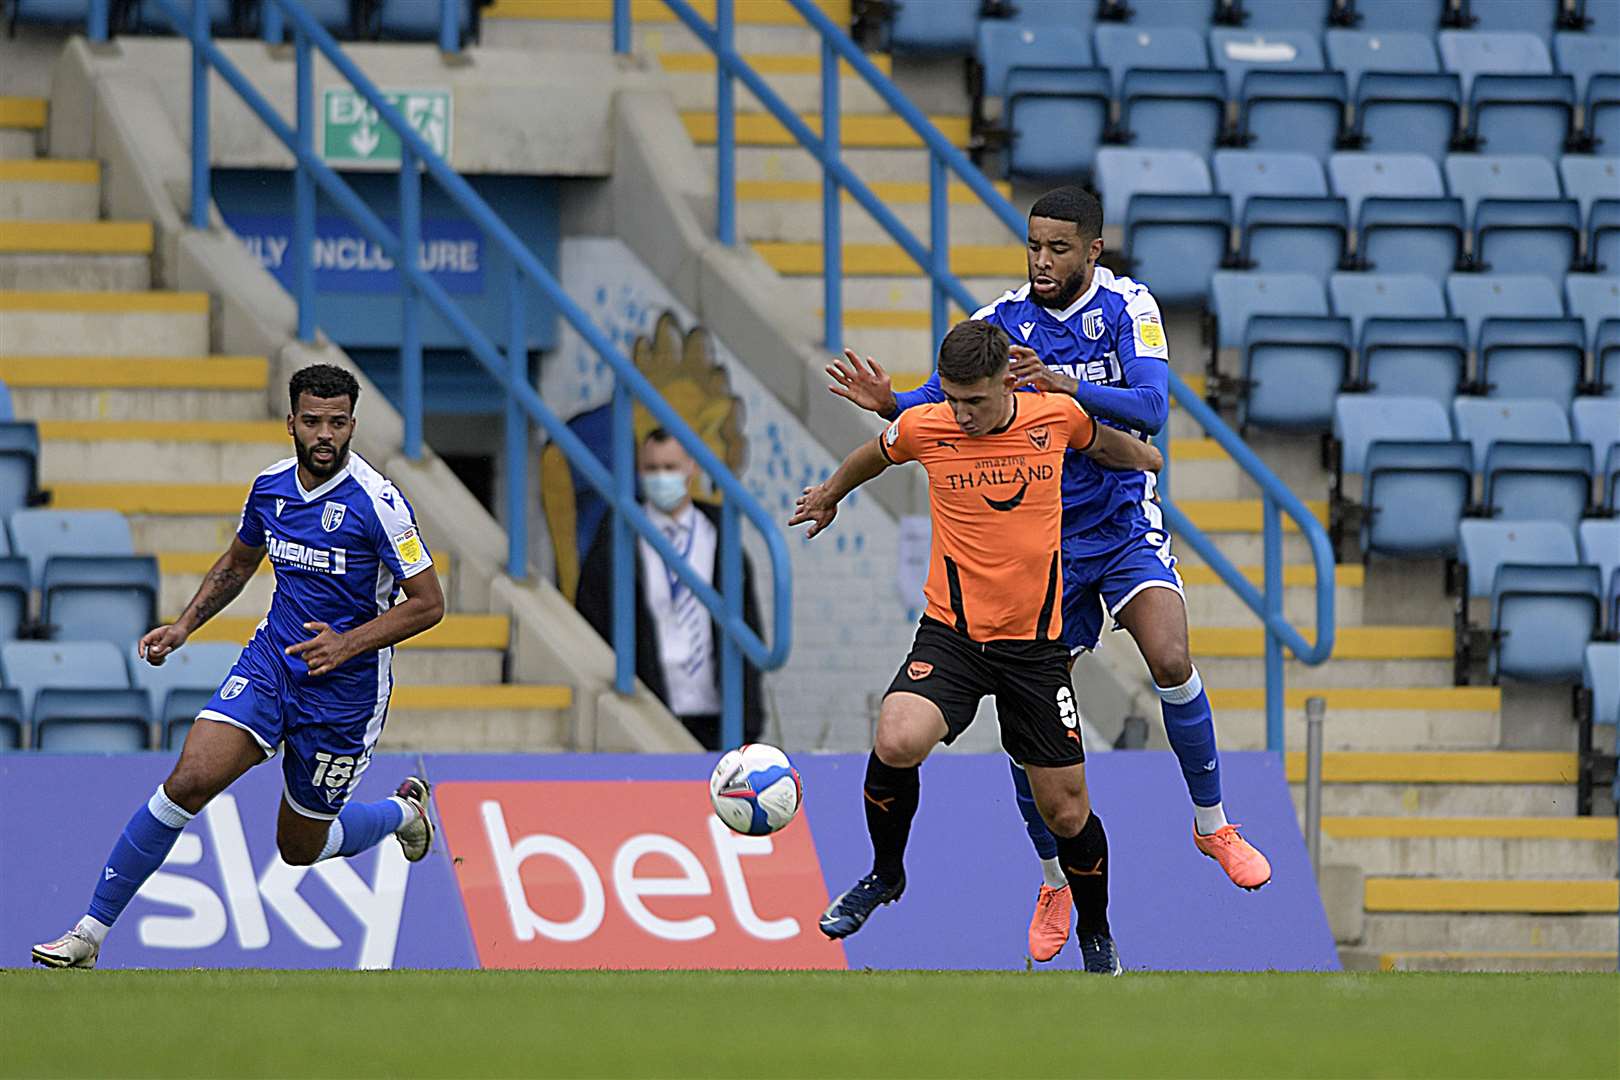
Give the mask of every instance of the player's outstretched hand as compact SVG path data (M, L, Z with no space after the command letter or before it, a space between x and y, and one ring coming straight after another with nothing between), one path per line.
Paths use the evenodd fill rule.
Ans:
M1023 345L1011 346L1009 370L1015 378L1015 388L1031 387L1046 392L1073 394L1078 386L1077 380L1048 367L1036 352Z
M811 522L805 537L813 538L830 525L837 514L837 501L830 498L824 484L804 489L797 501L795 514L788 521L789 526Z
M288 646L284 652L290 656L299 656L303 658L312 677L329 673L348 659L346 639L343 634L332 630L329 625L321 622L306 622L303 629L317 632L310 640Z
M188 634L177 626L170 623L151 630L141 638L138 644L138 655L154 666L161 666L168 655L181 647L187 640Z
M836 360L824 369L835 382L828 390L864 409L884 415L892 414L897 408L891 377L875 359L868 357L863 360L852 350L845 348L843 360Z

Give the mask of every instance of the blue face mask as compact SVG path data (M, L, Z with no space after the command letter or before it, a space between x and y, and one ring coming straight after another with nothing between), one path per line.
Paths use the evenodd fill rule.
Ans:
M662 470L640 473L640 482L642 490L648 502L660 511L668 513L675 509L688 496L688 486L687 477L681 472Z

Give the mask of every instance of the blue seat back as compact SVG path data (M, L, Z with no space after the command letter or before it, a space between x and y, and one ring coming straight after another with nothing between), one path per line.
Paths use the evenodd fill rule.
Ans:
M19 692L11 688L0 688L0 752L21 750L26 747L28 730L27 717Z
M1244 343L1250 318L1257 315L1329 315L1327 304L1320 281L1304 274L1223 272L1214 275L1211 281L1213 308L1218 324L1220 348L1238 348Z
M1573 76L1577 101L1584 101L1590 79L1593 75L1615 69L1615 56L1620 54L1620 38L1588 33L1561 32L1554 36L1553 48L1556 70Z
M1603 72L1591 75L1582 99L1584 103L1584 131L1600 149L1611 152L1620 145L1620 74Z
M1125 228L1126 248L1133 265L1132 273L1155 282L1154 293L1162 302L1171 304L1200 302L1207 294L1210 280L1226 259L1231 222L1230 200L1225 195L1190 195L1136 194L1130 201Z
M42 589L42 619L53 628L53 638L60 641L105 640L131 644L154 626L161 579L155 558L150 556L56 556L47 561Z
M1242 220L1240 254L1251 267L1268 272L1301 272L1323 280L1344 265L1349 228L1348 213L1344 200L1335 197L1303 198L1258 195L1249 199Z
M1296 431L1326 431L1331 426L1335 399L1350 377L1352 334L1349 319L1331 316L1259 316L1249 318L1245 338L1243 373L1247 383L1239 407L1239 423Z
M1601 35L1620 36L1620 3L1615 0L1576 0L1579 14L1583 17L1587 32Z
M134 553L132 536L127 519L115 511L75 510L22 510L11 515L10 526L14 552L28 558L35 588L41 587L46 562L52 555L130 555Z
M14 420L14 405L10 390L4 382L0 380L0 420Z
M177 32L163 8L153 0L146 0L135 6L138 13L136 24L137 29L145 33L169 34ZM214 33L230 33L236 30L233 0L204 0L209 16L210 25ZM193 10L194 0L175 0L175 5L188 19Z
M1609 274L1620 273L1620 199L1599 199L1592 204L1588 220L1588 232L1587 247L1591 263L1600 271Z
M60 687L90 689L127 689L130 683L119 646L103 641L61 642L13 641L0 644L0 672L4 677L4 683L20 691L26 708L31 709L35 692L46 687Z
M1013 8L1009 17L1013 22L1043 26L1070 26L1088 30L1095 24L1099 11L1099 0L1020 0Z
M1564 314L1562 301L1557 287L1548 278L1536 275L1508 274L1475 275L1455 274L1446 279L1446 295L1452 314L1464 319L1468 326L1471 338L1477 341L1480 327L1485 319L1493 317L1556 318Z
M895 3L887 29L888 43L892 51L928 54L965 55L973 49L981 5L973 0L945 0L941 3L911 1Z
M1498 568L1492 592L1492 625L1498 636L1491 663L1491 675L1540 682L1574 682L1580 678L1586 645L1597 628L1602 593L1595 566L1518 566L1506 564Z
M1599 567L1604 583L1613 583L1616 572L1620 572L1620 520L1610 519L1589 519L1578 523L1578 538L1582 561Z
M1325 162L1335 150L1341 131L1347 93L1344 76L1338 72L1281 71L1261 69L1247 73L1241 91L1240 129L1251 145L1262 150L1302 152Z
M1131 146L1141 149L1195 150L1201 155L1213 148L1225 127L1224 79L1219 72L1208 70L1133 69L1125 74L1122 94L1121 125L1129 134Z
M1448 73L1404 73L1365 72L1355 91L1355 116L1351 129L1365 151L1378 154L1415 153L1440 162L1449 151L1456 135L1461 107L1461 90L1458 76Z
M1368 392L1380 396L1410 396L1428 399L1447 415L1445 429L1450 430L1449 409L1465 377L1469 346L1465 324L1460 319L1438 319L1373 317L1363 321L1359 338L1360 377L1368 386Z
M1287 29L1311 33L1322 33L1335 6L1334 0L1238 0L1244 27L1253 30Z
M1322 71L1325 65L1316 33L1287 30L1268 30L1263 32L1217 28L1209 32L1212 65L1226 73L1229 99L1241 99L1245 77L1253 71Z
M1013 69L1021 67L1059 71L1093 67L1090 34L1083 29L1064 26L1039 27L1027 24L1010 24L987 19L978 25L975 52L983 72L983 93L988 97L1004 97L1007 93L1007 77ZM1108 97L1111 86L1105 81L1103 95Z
M1340 469L1346 475L1362 474L1370 445L1376 442L1425 443L1448 443L1452 440L1451 423L1444 409L1434 401L1415 397L1390 397L1355 394L1340 394L1334 405L1333 433L1340 445Z
M1436 35L1443 68L1461 76L1465 96L1471 92L1473 79L1480 74L1552 74L1552 65L1547 43L1533 35L1510 32L1501 33L1447 30Z
M1432 36L1440 29L1444 15L1451 6L1453 0L1352 0L1358 29L1369 31L1411 31Z
M27 619L32 582L27 560L19 556L2 555L0 559L0 641L16 640Z
M1487 396L1498 398L1538 399L1551 401L1567 411L1585 377L1585 327L1579 319L1538 319L1492 318L1483 321L1478 342L1479 377L1486 385Z
M148 749L151 743L151 721L145 693L131 689L90 689L46 687L36 694L31 718L37 749L46 752L128 753Z
M1136 69L1167 70L1202 70L1208 68L1208 54L1203 34L1186 27L1164 27L1106 24L1095 27L1095 61L1110 71L1117 92L1123 96L1127 72ZM1225 97L1223 80L1221 98Z
M1593 692L1593 721L1610 727L1620 725L1620 642L1592 642L1585 648L1582 679L1583 685Z
M1212 157L1216 190L1228 194L1232 200L1234 214L1241 220L1246 201L1252 195L1323 197L1329 195L1322 164L1313 156L1305 153L1244 150L1217 150Z
M1015 68L1008 79L1004 118L1012 137L1007 170L1014 177L1065 179L1093 172L1095 150L1109 126L1108 76L1098 68L1066 71Z
M1473 20L1472 29L1479 32L1512 32L1533 34L1545 41L1551 39L1564 5L1563 0L1465 0L1466 11Z
M1469 132L1481 148L1493 154L1524 154L1556 159L1562 152L1571 129L1576 101L1572 77L1561 75L1526 76L1482 74L1474 79L1471 98Z
M1132 26L1183 27L1202 31L1208 28L1225 4L1225 0L1128 0Z
M1459 525L1470 502L1472 490L1471 453L1467 444L1456 442L1411 442L1378 440L1369 445L1364 461L1365 473L1362 501L1366 509L1360 540L1364 551L1401 558L1451 558L1457 554Z
M1460 544L1459 559L1468 572L1468 595L1473 598L1491 597L1498 567L1508 563L1549 566L1577 564L1578 560L1574 538L1567 526L1553 522L1507 522L1467 519L1459 527Z
M1620 444L1620 410L1611 400L1591 398L1580 398L1573 403L1572 410L1575 437L1592 448L1595 463L1600 467L1607 460L1610 448Z
M1583 320L1587 341L1595 347L1600 326L1604 320L1620 318L1620 277L1589 274L1569 274L1564 279L1565 308L1570 314Z
M1475 259L1481 269L1510 268L1516 272L1537 273L1559 283L1578 258L1581 214L1574 200L1547 199L1531 200L1500 200L1487 198L1480 201L1475 214Z
M1443 318L1449 315L1439 285L1431 279L1417 274L1371 273L1337 273L1328 280L1334 313L1350 317L1358 336L1366 319L1373 317Z
M1399 267L1402 272L1420 274L1440 284L1461 265L1467 230L1461 201L1453 198L1414 199L1371 196L1362 201L1357 228L1358 236L1357 259L1363 269L1376 270Z
M1344 72L1351 94L1356 94L1364 72L1413 74L1440 73L1440 67L1431 34L1402 31L1385 32L1334 28L1327 31L1325 37L1328 61L1331 68Z
M1569 443L1570 434L1565 411L1552 402L1539 400L1459 398L1453 404L1454 429L1459 438L1470 442L1474 448L1476 472L1484 470L1491 444L1499 441L1529 443Z
M1543 199L1560 197L1562 193L1552 162L1544 157L1519 154L1485 155L1451 154L1445 159L1444 170L1447 185L1451 194L1463 199L1466 211L1472 217L1481 199Z
M1385 154L1344 152L1332 154L1327 166L1332 191L1348 200L1352 220L1358 217L1363 200L1372 196L1382 196L1415 199L1445 198L1447 192L1438 167L1432 159L1416 153Z
M1591 487L1592 455L1589 447L1580 443L1548 444L1499 442L1489 448L1484 473L1484 503L1496 519L1506 521L1557 521L1574 530L1588 505Z
M1602 320L1596 331L1592 349L1594 360L1593 380L1599 396L1612 399L1620 396L1620 317Z
M1106 214L1113 220L1121 220L1128 210L1133 196L1140 194L1171 194L1208 195L1213 191L1207 166L1200 155L1184 150L1131 150L1109 147L1098 151L1096 157L1096 178Z
M37 466L39 454L39 441L36 427L33 421L0 421L0 520L26 507L32 494L37 488Z
M442 17L441 4L456 3L459 9L455 15L460 35L464 38L470 31L472 11L478 0L377 0L372 15L379 36L385 39L435 41L439 38ZM930 9L949 10L954 3L960 6L961 0L947 0L943 5L929 4Z

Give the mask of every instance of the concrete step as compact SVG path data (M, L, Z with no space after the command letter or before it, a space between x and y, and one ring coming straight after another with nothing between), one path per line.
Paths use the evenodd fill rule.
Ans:
M0 356L0 379L9 387L18 417L59 420L100 420L193 421L200 416L218 420L260 420L268 411L266 359L257 357L42 357Z
M1264 535L1257 529L1204 528L1205 533L1223 557L1238 565L1258 565L1264 563ZM1297 531L1289 529L1283 533L1282 555L1285 564L1308 565L1312 563L1312 554L1308 541ZM1173 550L1183 567L1189 564L1200 565L1203 561L1191 544L1172 532L1176 539ZM1173 499L1174 503L1187 513L1191 500ZM1201 516L1194 516L1194 524L1200 524ZM1194 513L1199 515L1203 512L1194 505Z
M239 421L198 420L187 423L139 420L42 420L38 426L43 445L39 471L42 484L71 483L77 478L94 477L100 482L142 484L154 476L184 476L193 484L240 484L271 462L292 452L284 420Z
M0 290L0 315L6 323L5 353L22 356L200 356L209 352L209 296L201 292L97 292Z
M45 98L0 96L0 160L27 160L36 157L40 135L46 123L48 105Z
M411 687L399 686L381 740L381 748L388 751L455 752L562 752L572 748L572 711L569 707L543 708L531 707L466 709L458 704L432 709L400 709L397 703L400 694ZM444 687L458 692L453 697L463 697L462 690L502 689L498 687ZM441 687L416 687L435 690Z
M1395 876L1436 875L1473 878L1555 879L1613 877L1616 870L1616 822L1613 818L1487 817L1474 818L1325 816L1322 821L1324 862L1357 864L1366 874Z
M1289 687L1347 687L1389 685L1417 687L1450 685L1453 675L1450 628L1341 626L1336 633L1333 659L1315 668L1290 658L1286 664ZM1220 687L1256 687L1264 684L1264 637L1258 627L1214 627L1194 625L1190 633L1191 650L1208 684ZM1305 631L1307 642L1314 634Z
M1205 565L1183 563L1178 568L1183 580L1190 624L1227 624L1250 616L1248 607L1211 568ZM1285 617L1297 625L1314 625L1317 598L1314 566L1297 564L1283 567ZM1363 568L1353 563L1336 567L1334 596L1336 624L1340 626L1356 625L1362 622ZM1247 580L1258 588L1263 586L1263 566L1239 567Z
M241 505L231 514L210 513L198 514L167 513L163 514L126 513L131 529L135 550L144 552L163 551L186 552L216 556L226 548L235 535ZM246 481L238 487L239 497L246 498Z
M153 234L150 222L0 220L0 289L20 289L137 291L149 288Z
M774 92L797 114L819 114L821 109L820 50L804 53L744 53L744 60L765 79ZM698 112L715 110L717 87L714 57L708 53L664 53L652 55L651 60L662 70L677 108L683 112ZM844 63L839 84L840 111L855 115L881 113L887 106L876 90ZM766 112L762 103L739 80L735 99L739 114ZM887 56L873 55L871 59L886 71L889 65Z
M199 588L203 579L218 557L216 552L169 551L157 553L161 578L159 610L174 612L182 611ZM265 560L239 596L222 614L235 615L261 614L268 609L275 588L275 578L270 562ZM435 569L448 595L451 559L448 553L440 551L433 554Z
M824 239L820 184L779 182L774 184L751 182L746 187L777 189L763 197L739 194L738 219L740 233L751 242L819 243ZM946 236L952 245L1005 245L1017 252L1021 247L1002 221L974 197L973 202L956 202L948 207ZM842 200L839 222L844 242L884 243L891 240L888 231L846 192ZM883 185L887 188L923 188L920 199L893 203L877 190L873 192L925 248L930 244L930 216L926 187L909 185ZM1018 282L1016 276L985 297L987 301ZM926 311L927 298L922 296L915 306Z
M510 618L503 614L449 614L436 626L402 643L399 647L403 652L434 651L505 650L509 645ZM252 635L263 615L220 616L209 621L192 636L193 640L246 642Z
M1021 248L1007 243L989 244L951 244L950 260L951 271L961 277L999 277L1015 282L1028 274ZM845 273L875 277L913 277L918 275L918 265L896 243L859 243L846 241L841 248ZM750 246L776 271L785 276L822 276L825 255L819 242L800 243L755 243Z
M1323 785L1323 814L1341 815L1468 817L1504 815L1566 818L1574 813L1576 793L1574 785L1542 784L1411 784L1327 783ZM1304 784L1291 785L1297 812L1304 819ZM1224 716L1218 719L1218 732L1224 724Z
M1536 914L1514 913L1487 914L1370 912L1365 917L1362 947L1382 951L1431 950L1439 946L1463 951L1507 951L1540 950L1616 953L1617 920L1613 911L1599 914Z
M92 221L100 216L100 164L94 161L38 159L32 160L0 161L0 220L11 219Z
M1620 884L1613 880L1572 879L1524 880L1503 880L1478 878L1390 877L1367 877L1365 884L1365 910L1371 912L1452 913L1607 914L1612 918L1620 908Z
M1457 700L1452 707L1425 708L1403 702L1418 690L1378 690L1364 692L1367 708L1331 708L1324 724L1324 749L1330 751L1477 750L1500 746L1503 724L1499 710L1467 707L1468 699ZM1223 749L1264 749L1266 742L1266 723L1262 692L1244 688L1226 689L1210 684L1209 694L1217 719L1217 734ZM1284 712L1285 746L1303 747L1307 732L1302 707ZM1162 733L1150 727L1151 744L1162 740ZM1229 701L1242 702L1247 708L1226 706ZM1208 666L1200 659L1200 670Z
M928 329L932 287L931 280L920 276L885 276L881 277L845 275L841 289L846 327ZM801 307L819 312L823 309L824 291L821 275L785 278L782 287L785 294L794 298ZM1009 289L1017 287L1021 281L997 277L971 278L962 279L964 285L974 296L988 303ZM898 317L893 323L886 323L877 313ZM926 232L918 235L926 244Z
M1382 971L1476 972L1611 972L1615 968L1616 956L1613 952L1597 951L1466 951L1424 950L1388 952L1377 955L1377 968Z
M900 117L886 113L859 114L842 112L839 126L840 146L850 148L923 150L926 146L922 136ZM734 118L736 146L800 149L798 139L771 114L740 112ZM709 146L717 144L718 116L712 109L681 110L680 116L688 135L695 144ZM968 117L936 115L927 118L954 147L966 150L970 137ZM821 134L821 118L818 110L799 114L800 120L817 139Z
M754 181L821 182L823 169L818 159L795 143L791 145L763 146L739 144L735 156L736 176L739 182ZM845 165L868 185L880 182L898 182L927 185L930 179L929 153L923 149L900 147L868 148L845 148L840 156ZM699 143L697 147L699 158L705 162L711 175L715 174L715 157L712 145Z
M1578 758L1574 753L1535 751L1495 751L1487 752L1392 752L1326 753L1323 759L1323 775L1325 784L1478 785L1574 785L1578 775ZM1305 780L1305 756L1303 751L1288 751L1284 764L1290 784ZM1334 692L1330 692L1328 708L1332 710Z

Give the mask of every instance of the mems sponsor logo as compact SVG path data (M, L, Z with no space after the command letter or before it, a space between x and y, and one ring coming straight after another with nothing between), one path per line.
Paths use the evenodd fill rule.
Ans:
M267 531L266 542L269 556L276 567L287 566L318 573L340 576L346 573L346 548L318 548L283 539Z

